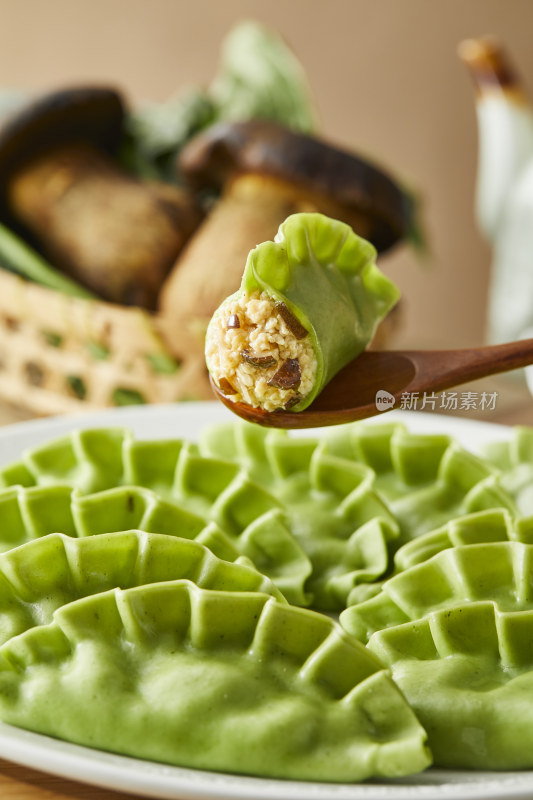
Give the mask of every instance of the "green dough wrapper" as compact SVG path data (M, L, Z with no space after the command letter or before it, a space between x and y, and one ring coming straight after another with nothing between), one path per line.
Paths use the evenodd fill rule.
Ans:
M436 766L459 769L533 769L532 693L533 684L533 545L517 541L504 540L451 547L385 581L375 596L341 613L341 625L364 643L391 668L393 677L427 731ZM512 527L506 516L486 513L469 518L461 527L467 536L482 535L484 515L489 535L503 536Z
M371 637L368 647L391 667L394 679L427 731L429 743L436 766L455 769L512 770L533 768L533 731L531 723L533 712L533 611L503 611L492 601L476 601L433 612L420 619L377 632Z
M513 519L517 512L512 495L500 486L501 472L488 461L466 451L448 436L410 433L402 424L352 424L320 436L301 437L240 422L206 426L197 445L179 440L142 441L120 428L81 430L29 449L20 461L0 470L0 482L25 484L0 491L0 551L57 530L79 537L114 531L137 529L195 539L210 548L217 556L230 560L245 555L276 584L289 603L337 612L366 595L369 585L391 571L394 554L411 561L442 544L426 542L426 535L455 518L489 509L506 508Z
M281 594L267 578L242 559L237 564L217 558L210 550L199 543L178 537L132 530L98 535L77 539L59 533L51 534L27 543L0 555L0 644L32 627L50 623L55 610L68 603L81 598L119 587L125 589L140 585L187 579L203 588L233 591L261 592L274 596L281 602L285 602Z
M502 539L501 541L451 546L423 562L407 569L383 582L378 592L372 597L356 604L343 611L340 617L341 624L351 634L366 643L374 633L410 621L415 621L430 613L476 601L493 601L504 611L533 610L533 545ZM486 530L495 512L486 512L480 515L474 515L462 526L466 532L475 535L476 529Z
M185 580L101 593L60 607L51 624L32 629L13 638L0 648L0 716L5 722L84 745L137 757L188 767L286 779L343 782L359 781L375 776L399 776L421 771L430 764L425 732L379 660L369 650L343 632L338 625L325 616L283 604L265 594L204 590Z

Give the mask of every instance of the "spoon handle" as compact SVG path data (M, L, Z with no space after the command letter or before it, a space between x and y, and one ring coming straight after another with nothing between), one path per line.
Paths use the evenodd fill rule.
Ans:
M492 375L501 373L533 364L533 339L525 339L503 344L469 349L441 351L413 351L405 353L415 367L415 373L409 385L405 387L405 392L422 391L426 389L437 391Z

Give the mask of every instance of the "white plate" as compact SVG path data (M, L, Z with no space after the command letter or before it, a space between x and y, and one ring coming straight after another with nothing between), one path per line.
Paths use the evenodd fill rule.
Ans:
M394 781L379 781L354 785L277 781L178 768L116 755L71 744L9 726L0 723L0 754L5 758L26 766L90 784L153 798L180 800L223 800L229 798L236 800L439 800L508 800L512 798L533 798L533 772L463 772L431 769L420 775ZM25 449L74 429L115 425L129 427L138 438L194 438L206 424L235 418L218 403L191 403L165 406L132 407L77 417L62 417L21 423L0 429L0 465L17 459ZM474 450L485 442L509 437L509 429L499 425L444 416L396 411L387 413L386 421L402 420L414 431L449 433Z

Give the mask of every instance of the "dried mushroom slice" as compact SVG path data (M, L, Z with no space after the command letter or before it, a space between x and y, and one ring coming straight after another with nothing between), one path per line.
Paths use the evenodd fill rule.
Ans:
M336 373L363 350L371 341L378 325L398 299L398 292L393 283L381 273L375 263L376 251L370 243L356 235L348 225L319 214L302 213L289 216L281 226L273 242L263 242L250 252L245 267L240 289L224 301L215 313L208 327L205 352L207 366L216 385L226 380L233 387L235 400L270 411L290 408L296 412L307 407ZM237 317L241 323L236 330L230 322Z
M309 335L309 331L291 311L284 302L277 302L275 305L275 310L280 316L285 323L290 332L294 335L296 339L304 339Z
M276 358L272 355L262 355L246 350L241 350L240 356L242 361L251 366L261 369L267 369L277 364Z
M234 387L230 383L227 379L221 378L218 383L218 387L222 392L224 394L229 396L233 395L237 393Z
M287 358L281 365L270 379L268 385L280 389L294 389L299 387L302 379L300 364L298 358ZM291 402L292 397L286 402L284 408ZM299 398L299 395L294 396Z
M294 396L287 400L283 407L283 410L287 411L292 409L293 408L297 405L298 405L302 398L301 394L297 393Z
M428 733L428 741L436 766L458 769L504 770L533 768L533 734L531 723L533 712L533 611L502 611L491 601L476 601L433 612L423 618L377 632L371 637L368 647L392 669L393 677Z
M0 647L0 716L5 722L70 741L132 756L187 767L287 779L342 782L359 781L376 776L396 776L419 772L431 761L425 744L426 734L379 660L325 616L281 604L264 594L207 591L185 581L102 593L64 605L55 614L53 623L23 633ZM54 696L53 714L48 702Z
M132 530L77 539L57 533L48 535L0 555L0 644L32 627L50 623L55 610L68 602L117 587L126 588L147 584L187 579L204 588L229 591L264 592L283 602L283 597L270 580L247 564L230 562L220 559L198 542L171 536Z
M214 381L223 393L238 400L243 398L258 406L264 401L269 410L283 407L300 397L301 392L309 392L316 369L316 360L307 330L301 335L301 324L289 311L284 303L278 303L265 291L255 291L246 294L231 296L213 318L213 325L210 329L215 337L207 340L207 346L220 368L211 370ZM236 317L240 324L236 327L232 322ZM289 317L293 322L286 324ZM280 313L282 307L287 311Z

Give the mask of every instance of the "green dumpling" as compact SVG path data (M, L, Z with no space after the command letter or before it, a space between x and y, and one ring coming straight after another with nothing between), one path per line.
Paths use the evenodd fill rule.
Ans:
M528 518L516 519L505 506L458 516L436 529L420 536L404 545L396 552L394 558L395 570L399 572L424 561L448 548L469 544L479 544L502 541L519 541L527 544L533 542L533 519Z
M370 640L368 647L391 667L394 679L428 733L428 741L436 766L455 769L507 770L533 769L533 731L531 723L533 716L533 611L502 611L491 601L477 601L434 612L421 619L375 633Z
M533 609L533 545L512 541L496 541L488 543L461 545L445 549L428 560L413 566L383 582L378 592L373 596L346 609L340 616L341 625L351 634L366 643L373 633L408 621L416 621L433 612L456 607L472 601L493 601L502 610L515 612ZM470 521L471 529L466 522L463 529L470 530L484 518L493 519L493 514L487 512Z
M0 483L17 479L25 485L0 490L0 551L56 530L80 537L117 530L139 529L197 539L221 558L233 560L240 554L246 556L277 585L289 602L335 612L359 600L361 587L391 571L391 559L399 548L456 516L489 508L506 508L515 515L514 499L501 488L498 470L445 436L410 433L400 424L353 424L321 437L301 437L240 422L206 427L197 445L179 440L141 441L122 428L79 430L27 450L20 462L0 470Z
M66 603L113 588L128 588L145 584L187 579L204 588L233 591L258 591L271 595L284 603L284 598L270 580L247 563L232 563L218 558L208 549L198 542L171 536L132 530L98 535L79 539L57 533L48 535L0 554L0 644L29 628L51 622L54 611Z
M280 227L274 241L261 243L249 253L240 289L223 303L215 313L209 325L206 340L206 362L212 377L223 393L235 400L272 411L283 407L298 411L307 407L337 372L366 348L372 339L379 323L398 300L399 293L395 285L375 266L376 250L370 243L356 235L348 225L316 213L300 213L288 217Z
M54 622L15 636L0 648L0 716L4 722L92 747L181 766L270 777L319 781L352 782L376 776L398 776L420 771L430 764L425 732L379 660L326 616L280 603L264 594L224 592L201 589L186 581L101 593L63 606L54 614Z
M23 487L15 486L0 490L0 553L47 535L59 531L69 536L82 538L115 531L139 530L164 534L194 540L210 548L215 555L226 560L233 561L240 555L229 537L214 523L210 523L174 503L163 499L150 490L137 486L122 486L87 495L63 485L48 485Z
M478 769L533 769L533 694L533 546L516 541L496 541L451 547L385 581L377 595L348 609L341 614L342 627L363 642L391 668L394 679L428 733L428 741L436 765L440 767ZM479 518L462 527L468 533L474 533ZM502 530L496 523L495 532L499 536ZM498 520L491 514L489 518L493 523Z

